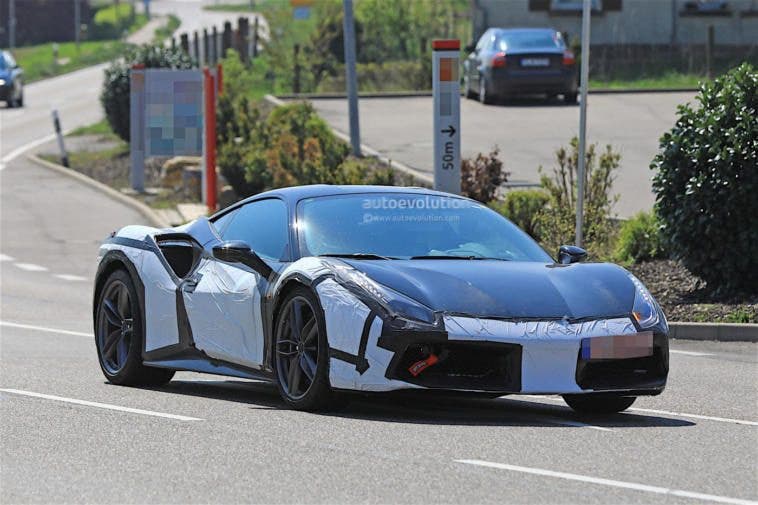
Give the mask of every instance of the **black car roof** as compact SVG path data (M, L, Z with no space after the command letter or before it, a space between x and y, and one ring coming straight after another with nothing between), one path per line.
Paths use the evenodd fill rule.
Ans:
M220 211L208 219L212 220L223 214L250 202L266 198L277 197L287 202L288 206L293 207L298 201L309 198L340 195L374 193L380 194L385 193L405 193L444 196L458 198L464 198L457 195L419 187L364 185L337 185L320 184L312 185L296 186L271 190L251 196Z

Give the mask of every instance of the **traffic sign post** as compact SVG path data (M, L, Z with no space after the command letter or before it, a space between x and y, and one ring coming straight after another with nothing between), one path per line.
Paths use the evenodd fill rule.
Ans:
M433 54L433 102L434 154L434 188L441 191L460 195L461 189L460 123L460 96L459 73L460 41L456 40L434 40L432 44Z

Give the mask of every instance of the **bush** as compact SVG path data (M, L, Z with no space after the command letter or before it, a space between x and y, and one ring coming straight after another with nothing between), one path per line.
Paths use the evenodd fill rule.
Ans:
M588 146L585 156L583 235L583 247L597 259L605 259L610 257L615 227L611 217L612 208L618 199L618 195L612 195L612 186L621 156L615 152L609 144L599 155L595 144ZM578 141L575 136L570 142L569 150L563 147L556 151L557 167L554 167L552 179L542 173L542 166L539 170L541 174L541 185L548 195L547 207L540 215L538 227L543 247L555 252L561 244L573 244L575 239L578 151Z
M627 263L638 263L654 259L665 258L666 252L660 232L660 225L655 213L640 212L630 219L626 221L621 225L615 251L615 257L617 261Z
M148 68L167 68L188 69L194 66L193 60L179 49L173 50L169 47L145 45L128 51L123 58L115 61L105 70L105 78L100 98L108 122L112 130L125 141L129 143L130 135L130 70L134 64L141 64Z
M487 155L480 153L474 158L466 159L462 160L461 167L461 187L462 195L479 201L485 203L492 201L495 198L498 188L506 181L509 174L503 169L503 163L499 158L499 147L494 147L492 151Z
M536 240L540 242L541 238L538 230L540 215L549 200L548 194L541 190L515 190L506 193L504 200L491 202L490 207L506 217Z
M123 3L118 5L111 5L103 7L97 10L94 17L88 33L90 39L94 40L117 39L121 38L123 32L130 27L135 18L136 14L132 5L127 3Z
M676 125L660 139L660 151L650 166L656 173L653 179L653 188L656 193L656 211L662 222L662 231L674 256L680 259L688 270L705 280L713 291L725 293L740 291L758 293L758 272L755 259L758 242L758 73L750 64L744 64L711 83L703 84L697 97L699 108L686 104L679 107Z

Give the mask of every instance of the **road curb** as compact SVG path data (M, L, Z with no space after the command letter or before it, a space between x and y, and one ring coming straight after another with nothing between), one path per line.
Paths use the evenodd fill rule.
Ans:
M433 185L433 178L428 174L422 172L409 166L397 161L389 159L370 146L361 143L361 152L379 160L384 164L393 169L404 173L411 176L421 184ZM264 96L264 100L276 107L285 105L284 101L278 97L268 94ZM350 139L349 135L329 125L330 128L335 135L348 144L350 144Z
M708 341L737 342L749 342L758 343L758 324L724 323L677 322L670 322L669 327L670 331L669 336L674 339Z
M606 88L593 89L589 91L589 95L596 94L637 94L670 93L697 92L700 88L665 88L661 89L635 88L622 89ZM366 92L358 94L359 98L407 98L428 97L432 96L432 90L424 90L420 91L398 91L376 92ZM274 97L283 100L314 99L346 99L346 94L337 92L326 92L324 93L297 93L281 94Z
M112 199L128 206L141 214L153 226L159 228L166 228L171 225L158 215L152 208L140 201L123 194L112 188L81 173L63 166L43 159L34 154L27 154L27 159L36 164L76 180L104 194Z

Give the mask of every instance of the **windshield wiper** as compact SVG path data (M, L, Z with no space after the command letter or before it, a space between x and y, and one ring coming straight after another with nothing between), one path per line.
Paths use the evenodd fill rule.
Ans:
M409 259L413 260L420 259L445 260L488 260L511 261L505 258L477 256L472 255L468 256L456 255L420 255L418 256L413 256Z
M379 255L370 253L327 253L318 255L320 257L324 257L347 258L352 259L385 260L399 259L394 257L384 256Z

